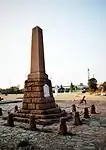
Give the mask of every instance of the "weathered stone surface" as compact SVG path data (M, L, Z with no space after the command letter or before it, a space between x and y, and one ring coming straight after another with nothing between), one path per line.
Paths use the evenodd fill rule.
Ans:
M23 101L22 108L26 110L28 109L28 103L24 102Z
M52 114L48 114L36 115L38 114L35 115L36 119L51 119L60 117L65 114L62 112L59 113Z
M29 123L29 118L24 118L20 116L16 117L15 116L14 120L19 122L28 123Z
M25 92L24 94L24 98L40 98L38 97L43 98L44 97L44 93L42 92Z
M96 114L96 111L94 103L91 107L91 111L90 109L91 113L92 114Z
M87 107L85 108L84 109L84 118L90 118L89 113L89 111Z
M23 103L33 103L32 99L33 100L34 99L30 98L23 98Z
M52 108L48 109L43 110L45 109L41 110L34 109L36 110L31 110L31 114L50 114L55 113L53 114L58 113L62 112L61 111L61 109L57 108Z
M22 109L19 110L21 111L17 113L30 113L30 110L26 109L28 110Z
M2 116L2 108L0 108L0 116Z
M26 117L26 113L15 113L15 116L18 117Z
M29 123L30 127L30 129L34 131L35 129L36 131L36 125L35 118L32 116L31 115Z
M38 86L37 88L37 86L31 87L27 87L29 86L25 87L24 91L27 92L43 92L43 87Z
M74 103L72 106L72 112L76 112L76 105Z
M24 115L24 112L21 116L22 111L19 113L19 117L23 116L30 117L30 114L33 114L33 118L34 117L38 119L44 119L52 117L53 118L57 117L61 117L61 115L66 114L62 112L56 107L54 97L53 99L52 86L51 82L48 78L48 76L45 72L45 64L44 55L43 38L42 29L38 27L36 27L32 29L32 37L31 56L31 62L30 75L29 73L28 78L25 82L24 89L24 97L22 106L22 110L26 110L30 110L28 114L27 111ZM49 111L50 114L49 115L45 114L42 110L47 110L45 109L52 109L52 113ZM55 109L54 109L51 108L57 108ZM17 116L18 118L18 115L16 115Z
M36 104L34 103L28 103L28 109L31 110L36 109Z
M75 112L75 120L74 125L81 125L82 123L80 119L79 112Z
M64 117L60 118L59 133L60 133L64 135L68 134L67 133L67 128L66 121Z
M34 79L29 79L25 81L25 88L30 87L43 87L44 83L44 79L42 83L39 79L37 82L37 78L32 78ZM35 80L35 81L34 82L34 80Z
M14 110L14 112L18 112L19 110L17 105L15 105Z
M55 103L48 103L44 104L36 104L36 109L38 110L42 110L49 109L55 107Z
M7 121L7 125L11 127L15 126L14 125L14 122L13 115L14 114L10 113L8 115Z
M46 98L42 97L44 98L34 98L32 99L32 103L34 103L38 104L36 103L41 104L42 102L42 104L50 102L55 102L54 98L52 97Z

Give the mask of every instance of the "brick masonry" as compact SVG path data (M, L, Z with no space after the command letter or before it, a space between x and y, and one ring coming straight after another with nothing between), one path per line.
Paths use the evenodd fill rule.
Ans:
M52 91L52 86L51 82L48 78L48 76L45 72L45 64L44 55L43 40L43 36L42 29L38 26L32 29L32 37L31 56L31 64L30 75L29 73L28 78L25 82L24 89L24 96L22 105L22 109L17 113L15 113L15 118L13 119L18 120L24 122L28 122L28 121L32 115L36 120L38 123L41 118L45 124L49 122L53 122L53 119L57 118L58 120L61 116L65 115L65 112L60 109L55 103L55 102ZM49 96L45 96L44 89L45 89L44 85L48 85L45 87L49 89L46 89L48 93L45 95L49 94Z

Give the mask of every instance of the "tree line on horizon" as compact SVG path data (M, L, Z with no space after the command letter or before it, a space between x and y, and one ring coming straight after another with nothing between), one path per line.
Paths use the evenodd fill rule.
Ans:
M12 86L12 87L4 89L0 89L0 93L3 94L7 95L10 94L23 94L24 93L24 89L19 89L19 87L17 86Z
M106 81L102 84L98 86L97 81L97 79L96 78L92 78L88 80L88 86L86 87L83 86L83 82L82 84L81 82L79 86L74 85L71 81L71 83L69 87L70 88L64 88L63 85L60 85L60 87L58 87L58 91L59 93L70 92L74 92L79 91L84 89L88 92L92 93L97 92L106 92ZM23 94L24 92L24 87L23 89L19 89L19 87L17 86L12 86L12 87L4 89L0 89L0 93L3 94L7 95L10 94ZM53 94L55 92L54 88L53 90Z

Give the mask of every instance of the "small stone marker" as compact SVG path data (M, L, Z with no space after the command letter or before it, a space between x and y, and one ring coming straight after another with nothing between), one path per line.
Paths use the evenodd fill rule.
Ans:
M94 103L91 107L91 114L96 114L95 106Z
M61 119L60 117L60 121L59 132L60 133L64 135L68 134L67 133L67 129L66 120L63 116Z
M82 123L80 119L79 112L75 112L75 120L74 125L81 125Z
M14 108L14 112L17 112L18 111L18 107L17 104Z
M14 117L13 119L14 115L12 113L8 113L7 124L8 126L13 127L14 125Z
M30 127L30 128L32 131L36 130L36 125L35 118L32 116L31 115L29 123Z
M86 108L88 107L84 108L84 118L90 118L88 108Z
M0 108L0 116L4 115L2 113L2 108Z
M74 103L72 106L72 112L76 112L76 105Z

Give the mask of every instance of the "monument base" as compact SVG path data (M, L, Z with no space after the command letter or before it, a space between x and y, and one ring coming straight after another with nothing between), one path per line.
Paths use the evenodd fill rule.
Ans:
M59 118L66 115L65 111L62 111L55 103L55 101L52 93L52 89L51 82L50 80L46 78L42 79L36 78L29 78L29 76L28 75L28 80L25 81L24 96L22 104L22 108L18 112L13 115L15 115L14 119L15 121L19 121L23 122L28 123L29 121L32 116L35 118L37 124L48 125L46 124L51 124L55 122L59 121Z
M15 114L14 120L19 122L28 123L30 122L30 118L33 116L35 119L36 124L44 125L48 125L52 124L56 122L59 122L60 117L62 117L66 115L65 111L58 110L60 109L58 108L54 108L54 111L53 108L51 113L51 110L48 109L48 112L50 111L50 113L46 113L47 112L40 114L38 111L36 114L30 111L28 112L22 109L21 108L20 112L16 113Z

